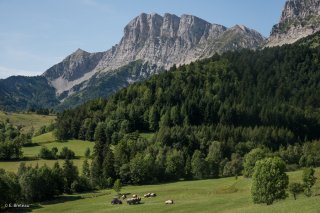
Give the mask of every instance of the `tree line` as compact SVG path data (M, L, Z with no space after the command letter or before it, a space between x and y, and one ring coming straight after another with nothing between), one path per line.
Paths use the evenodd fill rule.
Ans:
M22 158L23 155L22 148L23 145L30 144L32 135L31 133L25 134L21 133L21 128L15 126L8 121L10 120L6 120L4 121L0 121L0 160L13 160Z
M0 209L5 209L5 204L24 202L31 203L49 200L64 193L71 193L88 191L92 189L89 179L83 175L79 175L78 168L72 164L74 163L68 159L64 161L62 168L57 161L52 168L45 165L40 167L39 166L33 167L24 165L26 163L21 163L17 173L7 172L0 168Z

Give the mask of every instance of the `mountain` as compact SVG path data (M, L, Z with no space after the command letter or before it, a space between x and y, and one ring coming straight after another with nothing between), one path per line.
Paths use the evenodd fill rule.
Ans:
M85 80L87 80L92 76L91 71L94 70L100 61L104 53L89 53L83 50L79 49L67 57L61 62L47 70L43 75L51 84L56 90L57 94L59 94L66 90L70 89L74 86Z
M93 75L90 79L79 84L73 87L69 94L66 92L59 96L62 101L59 105L54 108L59 111L66 109L71 107L69 106L76 106L87 101L101 97L106 97L114 93L122 88L127 87L130 83L134 82L141 81L151 76L156 72L157 68L155 65L150 65L139 60L131 63L111 72L99 73Z
M287 0L282 14L280 22L272 28L272 30L269 40L268 38L267 46L276 46L280 45L293 43L302 38L315 33L320 30L320 0Z
M56 98L55 89L51 86L46 78L39 76L34 77L16 76L12 76L6 79L0 79L0 110L9 111L19 111L33 108L37 109L42 108L52 108L59 104L59 100Z
M4 80L0 83L0 87L4 88L2 93L5 94L6 100L0 103L4 109L17 110L22 110L30 106L38 108L47 107L54 107L60 110L76 106L88 100L100 97L106 97L120 89L132 83L143 80L175 65L187 64L196 60L209 57L216 53L220 54L226 51L240 50L244 48L257 49L266 39L259 33L240 24L229 28L220 25L210 23L193 15L184 15L180 17L167 13L162 16L155 13L151 14L142 13L127 24L124 29L124 34L120 42L105 52L90 53L80 49L68 56L61 62L53 66L43 73L41 77L31 78L27 77L23 80L22 76ZM12 85L17 85L12 81L16 79L19 86L19 90L8 86L5 82L12 82ZM35 94L48 94L44 102L37 99ZM24 104L19 104L17 100L21 101L23 97ZM30 91L29 81L34 85ZM18 104L18 108L13 105Z
M69 103L78 104L97 97L97 95L93 95L88 91L97 90L100 88L101 92L95 92L101 96L106 97L111 93L134 82L142 80L165 69L170 69L174 64L178 65L187 64L198 59L210 57L215 53L221 53L230 50L238 50L244 48L256 49L265 39L260 33L241 25L237 25L231 28L227 28L221 25L212 24L195 16L187 15L178 16L168 13L163 16L154 13L150 14L143 13L131 21L124 29L124 35L118 44L114 46L108 51L97 53L89 53L79 49L66 58L60 63L47 70L43 75L56 90L58 97L62 102L61 106L68 107ZM135 74L139 68L135 66L126 66L132 63L138 63L144 69L139 72L139 78ZM104 83L111 80L109 79L113 79L110 84ZM104 88L96 85L104 85Z

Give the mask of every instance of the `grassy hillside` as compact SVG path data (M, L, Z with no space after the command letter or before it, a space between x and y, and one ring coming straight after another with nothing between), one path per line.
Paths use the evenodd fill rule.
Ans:
M143 204L134 206L125 204L112 206L109 201L116 195L113 191L109 190L86 194L78 194L70 196L66 196L58 200L46 203L33 210L33 212L86 212L90 211L99 212L122 212L126 213L159 212L181 212L185 213L204 212L256 213L254 212L264 213L271 212L275 213L279 212L295 212L299 213L306 212L319 212L320 206L320 197L315 196L307 199L304 195L299 195L296 201L291 195L286 200L277 202L270 206L262 205L254 205L251 200L250 192L251 180L240 177L237 181L235 178L226 178L213 180L191 181L173 183L160 185L138 186L132 186L124 187L122 192L137 194L142 197L144 193L150 192L154 192L159 195L155 198L142 199ZM302 173L301 171L289 172L290 181L300 181ZM316 173L318 180L314 188L314 192L320 193L320 169L316 169ZM173 205L165 205L164 201L172 198L176 203Z
M59 151L61 151L63 147L67 147L73 151L75 152L76 157L83 157L85 152L88 147L92 152L94 144L93 142L77 140L69 140L65 142L56 141L51 132L46 134L33 138L33 143L37 143L39 145L30 147L25 147L23 148L23 152L25 157L32 157L38 155L39 152L42 146L44 146L51 150L53 147L57 147Z
M56 97L55 93L55 89L51 86L46 78L42 76L34 76L30 77L24 76L12 76L6 79L0 79L0 109L6 111L21 111L26 110L32 108L36 109L43 108L51 108L59 103Z
M10 123L11 123L16 126L22 126L22 131L25 133L29 131L32 127L36 130L38 130L41 126L48 125L55 120L56 116L52 116L40 115L32 113L9 113L1 111L0 112L0 120L4 120L9 119Z
M32 140L34 144L34 146L27 147L23 147L22 149L24 157L28 160L23 161L19 161L1 162L0 160L0 167L8 171L16 172L21 162L25 162L27 165L31 165L33 166L37 165L41 166L45 164L52 167L56 160L46 160L42 159L36 160L32 160L39 155L41 147L46 147L50 149L54 147L58 147L59 153L63 147L67 147L73 151L78 159L73 160L74 164L81 170L82 166L82 163L84 159L84 154L87 148L90 148L92 154L94 144L93 142L76 140L70 140L63 142L56 141L56 140L51 132L33 138ZM62 166L63 160L58 160Z

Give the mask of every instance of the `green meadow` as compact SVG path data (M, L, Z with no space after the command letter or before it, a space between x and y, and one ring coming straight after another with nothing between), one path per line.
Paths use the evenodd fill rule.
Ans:
M0 167L7 171L16 172L21 162L25 162L27 166L28 165L35 166L37 165L41 166L45 164L50 167L57 161L62 165L64 160L53 160L36 159L40 151L41 147L46 147L49 149L57 147L60 153L63 147L67 147L73 151L74 151L77 159L73 160L74 164L81 170L82 166L82 163L84 159L84 154L87 148L89 148L92 154L94 144L93 142L76 140L71 140L60 142L55 139L52 132L32 138L33 146L23 147L22 149L25 160L21 161L0 161Z
M0 120L4 120L9 119L10 123L11 123L15 126L21 126L22 128L22 132L26 133L32 129L32 127L36 130L40 129L41 126L47 125L54 121L56 118L56 116L46 115L40 115L33 113L18 113L4 112L0 111Z
M78 194L67 196L63 196L56 200L40 204L32 209L32 212L73 212L77 213L94 212L112 212L137 213L150 212L155 213L159 212L203 213L212 213L216 212L235 213L285 213L289 212L306 213L315 213L320 212L320 196L315 196L308 198L302 194L298 196L296 201L291 195L285 200L279 201L270 206L253 204L250 193L251 179L240 177L236 180L233 176L232 178L226 178L210 180L192 181L184 181L173 183L157 185L135 186L127 186L122 189L121 193L126 193L137 194L142 197L144 193L152 192L157 193L158 196L154 198L142 198L142 204L138 205L129 205L124 202L122 205L111 205L110 201L117 194L112 190L107 190L84 194ZM290 181L300 181L302 173L300 170L295 172L289 172ZM318 180L313 189L315 195L320 193L320 169L316 169L316 173ZM173 199L176 204L170 205L165 205L164 200Z
M54 200L32 205L30 209L20 209L30 212L73 212L77 213L92 212L110 212L139 213L150 212L155 213L159 212L204 213L222 212L229 213L283 213L292 212L303 213L307 212L314 213L320 212L320 192L320 169L316 169L316 175L319 179L313 189L314 196L308 198L302 194L298 196L296 201L290 194L286 200L278 201L269 206L253 204L250 193L251 179L240 177L236 180L234 177L208 180L190 181L183 181L172 183L155 185L133 186L126 186L122 188L122 193L138 194L141 198L145 193L152 192L157 193L158 196L154 198L142 198L142 205L129 205L124 202L122 205L111 205L110 202L117 194L112 190L104 190L88 193L81 194L65 195L58 197ZM27 165L38 166L46 165L50 167L57 161L62 165L64 160L52 160L36 159L42 146L50 149L57 146L59 152L63 147L67 147L75 152L77 159L73 160L74 164L81 170L84 157L85 149L90 148L92 154L94 142L75 140L70 140L61 142L56 140L52 132L51 132L32 138L33 145L27 147L23 147L24 160L18 161L0 162L0 167L8 171L16 172L21 162L25 162ZM299 182L301 179L302 171L288 172L291 181ZM140 135L151 141L154 133L143 133ZM174 205L165 205L164 202L169 199L174 200ZM38 123L39 128L43 125L47 124L52 121L48 118L43 118L47 120L42 124ZM28 115L29 119L34 116L40 118L34 115ZM11 117L10 121L14 122Z

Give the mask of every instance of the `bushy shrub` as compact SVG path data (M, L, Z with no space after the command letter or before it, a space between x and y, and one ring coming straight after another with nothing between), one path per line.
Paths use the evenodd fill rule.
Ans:
M46 159L56 159L58 158L57 153L58 153L58 149L55 147L53 147L50 151L47 147L43 147L40 149L39 156L38 154L39 158Z
M75 159L75 153L71 150L66 147L63 147L60 153L59 158L64 159Z

